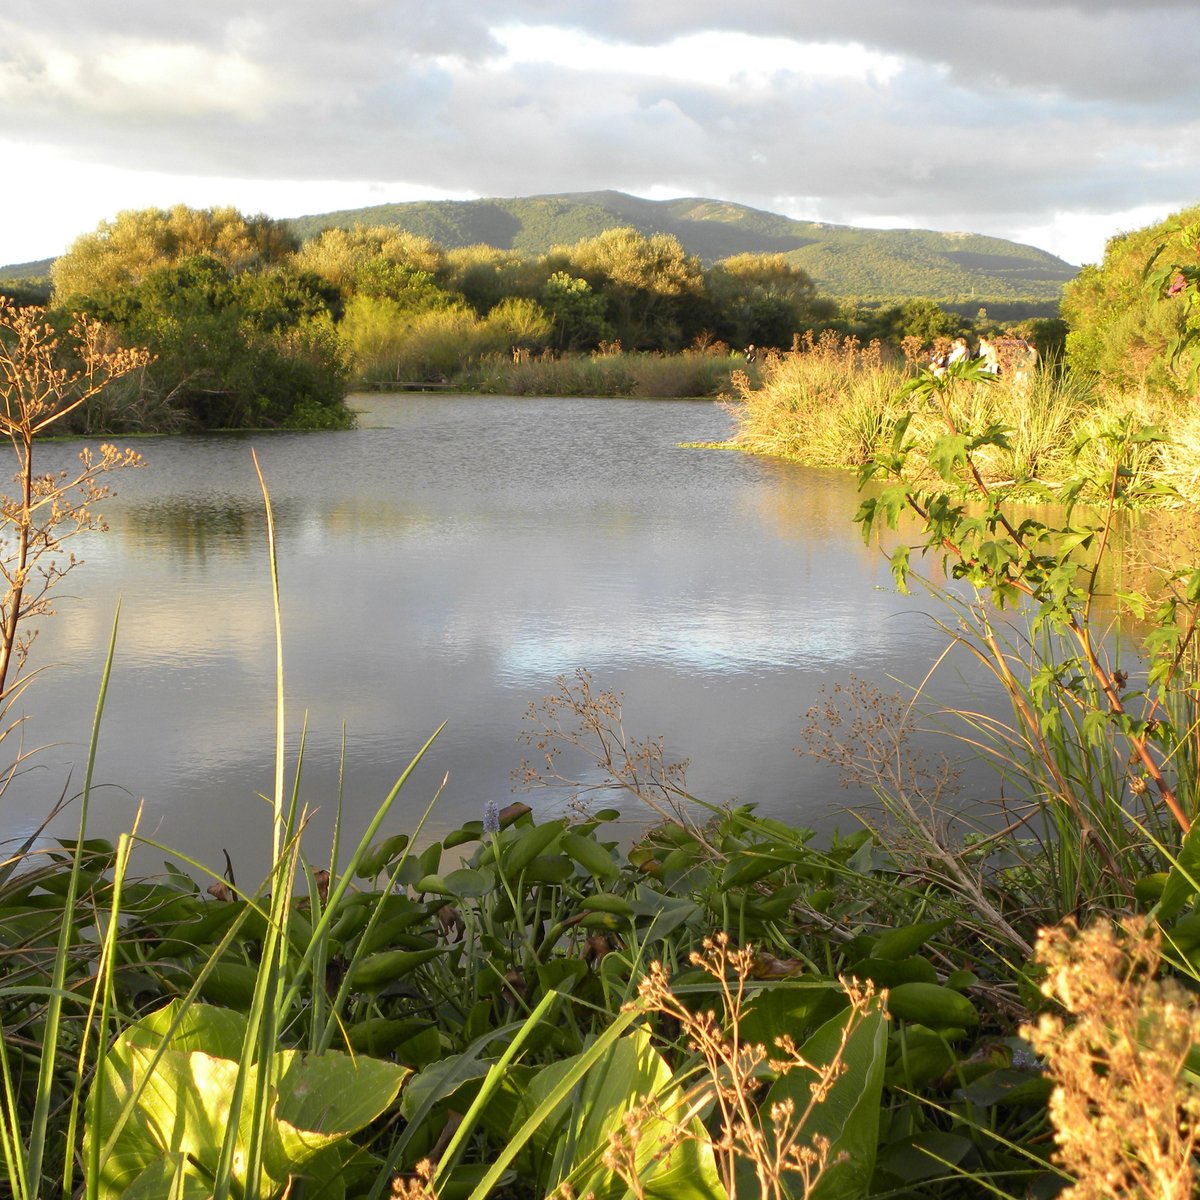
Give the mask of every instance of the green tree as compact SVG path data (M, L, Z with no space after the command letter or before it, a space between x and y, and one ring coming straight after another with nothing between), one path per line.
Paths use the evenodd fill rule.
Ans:
M727 258L714 265L705 275L705 287L713 309L712 330L735 345L790 346L794 334L822 325L836 312L836 306L818 299L815 285L807 272L795 266L783 254L760 254L746 253Z
M90 299L87 307L117 330L123 342L147 345L156 359L146 370L149 381L194 426L201 428L344 426L352 420L342 402L348 373L346 358L332 325L325 283L287 270L234 276L212 256L196 256L176 265L158 268L136 285Z
M447 292L438 285L432 273L390 260L381 255L361 262L357 267L352 290L355 295L392 300L401 311L419 312L449 307L461 302L462 297Z
M1200 220L1200 206L1153 225L1109 240L1101 265L1087 267L1065 287L1061 313L1070 327L1066 340L1067 361L1072 368L1094 373L1113 389L1147 388L1178 392L1186 390L1187 368L1176 359L1175 348L1189 333L1200 329L1200 314L1180 306L1156 302L1145 286L1146 263L1157 252L1161 261L1194 261L1196 252L1186 233L1188 223Z
M480 323L480 346L500 352L515 351L535 351L544 348L549 343L553 330L551 318L535 301L521 297L509 297L499 302Z
M568 248L555 248L567 261L571 274L583 277L595 291L603 293L608 301L608 315L617 336L627 348L676 349L684 339L682 320L686 300L701 295L703 279L698 258L688 255L675 237L661 233L647 237L631 227L608 229L596 237L585 239Z
M538 261L526 258L515 252L480 244L449 250L446 254L441 280L444 286L462 295L478 314L485 315L502 300L509 297L537 298L546 278L546 271Z
M955 313L944 310L936 301L926 298L917 298L908 301L899 307L898 321L900 337L918 337L925 343L931 343L938 338L953 338L962 333L964 328L962 318Z
M605 317L607 306L604 297L595 293L585 279L572 277L565 271L557 271L550 276L541 292L541 303L550 314L553 325L553 342L558 350L571 351L594 349L601 341L612 339L612 328Z
M109 294L139 283L160 268L176 266L195 256L209 256L232 273L282 264L290 258L297 244L281 224L265 216L246 217L232 207L193 209L179 204L169 210L153 209L122 211L113 222L102 222L95 232L81 236L51 267L55 305L71 305L79 297Z
M346 294L354 294L361 279L371 279L370 272L363 273L368 264L383 262L411 273L421 273L436 279L445 269L445 255L441 248L429 239L395 227L383 226L370 227L359 224L350 229L330 228L303 244L298 253L296 265L299 270L313 272Z

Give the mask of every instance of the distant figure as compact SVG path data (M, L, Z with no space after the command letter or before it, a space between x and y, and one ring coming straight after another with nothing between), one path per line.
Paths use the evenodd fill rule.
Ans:
M751 364L755 362L759 353L758 349L753 343L747 346L745 353L746 363Z
M1029 387L1037 364L1038 356L1037 348L1023 338L1014 338L1011 362L1012 377L1015 386L1023 391Z
M998 376L1000 372L1000 364L996 346L984 336L979 338L977 358L981 361L981 368L984 373Z
M934 376L939 378L945 375L949 366L955 363L966 361L970 357L969 348L965 338L960 336L950 343L949 348L943 351L935 353L931 360L929 369Z
M981 337L979 357L983 362L983 370L1010 380L1015 389L1025 392L1031 384L1038 358L1037 350L1025 339L1014 333L1009 333L989 341Z

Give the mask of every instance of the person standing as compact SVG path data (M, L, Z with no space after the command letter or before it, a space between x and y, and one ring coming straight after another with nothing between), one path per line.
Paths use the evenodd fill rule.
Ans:
M980 361L982 372L995 375L1000 375L1000 365L997 350L994 344L985 337L981 336L979 340L977 357Z

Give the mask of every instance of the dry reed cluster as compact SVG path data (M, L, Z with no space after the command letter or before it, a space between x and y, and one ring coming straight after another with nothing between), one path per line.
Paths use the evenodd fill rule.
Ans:
M1047 972L1042 991L1075 1019L1048 1013L1023 1031L1044 1061L1056 1085L1049 1105L1060 1163L1077 1181L1061 1194L1063 1200L1187 1200L1194 1195L1196 1154L1200 1130L1200 1092L1181 1078L1188 1056L1200 1039L1200 1013L1192 997L1174 980L1159 978L1160 938L1145 920L1129 919L1119 928L1100 921L1080 933L1071 920L1041 933L1036 956Z

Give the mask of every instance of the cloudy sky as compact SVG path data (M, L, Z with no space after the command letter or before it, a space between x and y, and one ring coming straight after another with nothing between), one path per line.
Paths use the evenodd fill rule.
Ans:
M519 195L612 188L654 198L712 196L808 219L858 225L978 231L1040 245L1075 263L1099 260L1107 237L1200 201L1200 7L1197 0L524 0L211 0L201 5L133 0L5 0L0 12L0 158L0 265L52 256L123 208L227 204L280 217L408 199Z

